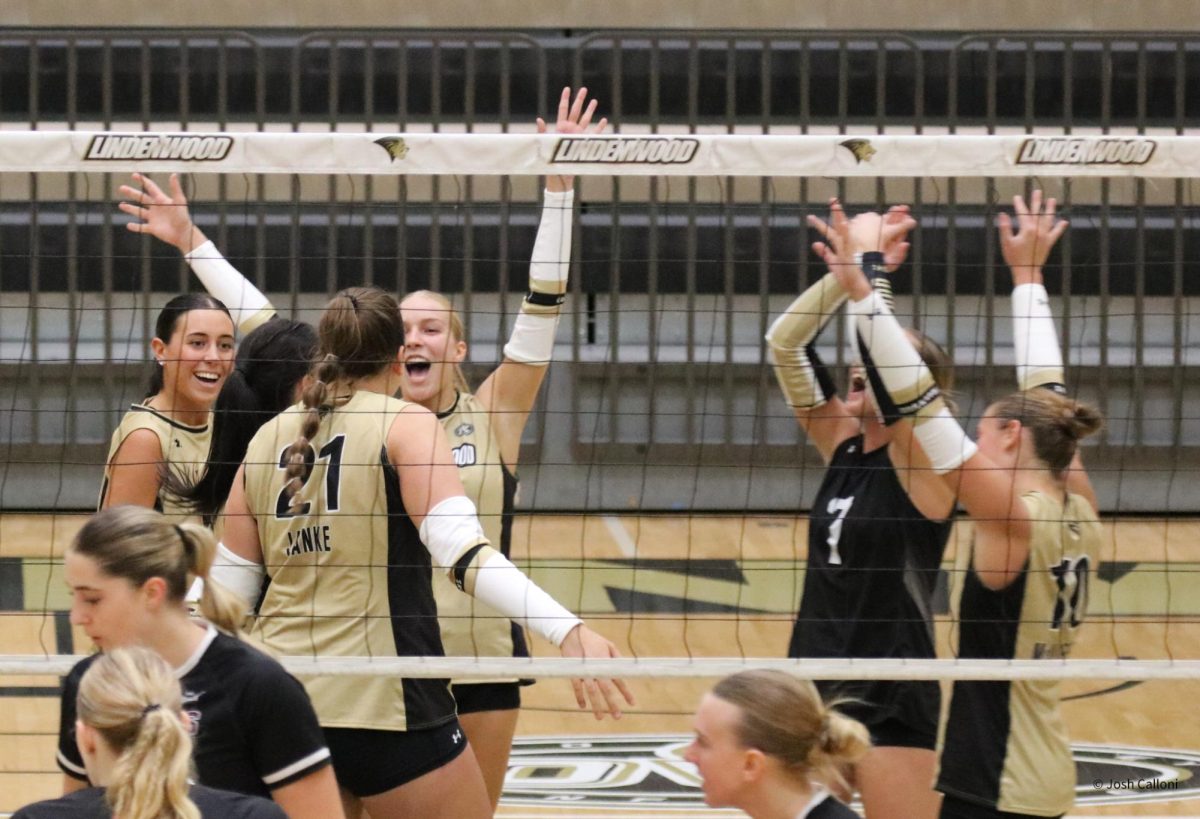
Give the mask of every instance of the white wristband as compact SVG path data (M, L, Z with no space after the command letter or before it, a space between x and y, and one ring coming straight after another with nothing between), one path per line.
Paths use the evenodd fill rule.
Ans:
M210 240L184 254L184 258L210 295L224 303L241 332L247 333L266 322L276 312L268 299L235 268L226 260Z
M1013 337L1018 383L1021 390L1050 385L1061 385L1064 381L1062 354L1047 291L1041 283L1029 283L1014 287L1012 294Z
M244 558L228 549L223 543L218 543L217 550L208 578L231 592L244 602L248 611L253 610L258 601L262 591L262 584L265 573L264 565ZM204 579L200 578L194 584L188 596L189 602L193 599L198 603L202 592Z
M560 646L566 637L582 620L557 602L500 553L489 549L490 554L484 563L475 570L473 596L516 622L541 635L555 646Z
M430 552L435 570L447 571L454 566L461 556L475 546L488 543L478 519L475 504L465 496L452 496L441 501L428 511L421 524L419 532L422 541Z

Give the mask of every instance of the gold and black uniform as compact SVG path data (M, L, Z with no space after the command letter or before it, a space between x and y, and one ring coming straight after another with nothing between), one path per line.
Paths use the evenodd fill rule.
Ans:
M951 799L1000 812L1036 816L1061 816L1073 806L1076 776L1061 710L1058 680L955 681L941 734L937 788ZM959 658L1036 659L1067 658L1086 613L1089 582L1097 564L1101 533L1099 521L1088 501L1077 495L1067 495L1065 501L1032 490L1022 496L1031 517L1030 552L1022 574L1009 586L996 592L984 586L972 572L966 572L957 624Z
M99 496L98 509L103 507L111 479L111 463L126 438L138 429L150 429L159 439L163 463L191 484L198 482L206 470L211 444L211 416L203 426L190 426L175 421L146 404L132 404L111 437L102 487ZM160 489L154 509L181 520L189 517L190 513Z
M431 557L403 506L397 472L388 459L386 443L389 428L408 402L360 390L323 416L307 457L311 465L293 511L284 488L287 450L298 437L307 408L295 405L262 427L250 444L245 461L246 497L257 521L268 584L252 634L279 655L365 656L380 657L443 655L431 582ZM399 732L421 730L452 721L456 714L447 679L326 676L302 678L323 727Z
M446 432L465 492L475 505L486 536L506 557L510 556L512 527L517 478L502 461L499 444L492 432L489 414L474 395L459 393L452 408L438 415ZM456 588L445 574L436 572L433 581L443 645L448 656L529 656L523 629L495 610ZM493 681L471 680L470 683L495 682L517 682L507 679Z

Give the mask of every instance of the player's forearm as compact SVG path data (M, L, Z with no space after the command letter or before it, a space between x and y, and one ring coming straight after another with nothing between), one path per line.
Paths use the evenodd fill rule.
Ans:
M545 193L541 218L531 260L528 291L514 324L512 334L504 349L505 359L545 367L552 358L557 326L566 291L571 257L572 226L574 190L555 192L548 189Z
M184 258L209 293L226 305L241 332L246 333L269 320L275 313L275 309L264 294L255 287L251 282L229 263L211 241L205 239L202 243L184 253Z

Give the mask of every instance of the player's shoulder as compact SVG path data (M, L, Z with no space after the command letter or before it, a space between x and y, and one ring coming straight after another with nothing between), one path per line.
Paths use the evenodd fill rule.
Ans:
M189 795L198 807L203 819L264 819L286 819L286 813L274 802L266 798L214 789L194 784L189 790Z
M100 816L105 806L103 789L92 787L73 792L59 797L30 804L13 814L13 819L68 819Z
M830 794L817 804L806 814L805 819L860 819L858 814Z
M248 642L219 631L212 642L205 651L198 668L202 666L206 672L219 674L227 682L287 676L287 672L278 661Z
M75 664L64 678L64 689L68 687L73 689L77 689L80 681L85 673L91 666L101 655L97 653L84 658Z

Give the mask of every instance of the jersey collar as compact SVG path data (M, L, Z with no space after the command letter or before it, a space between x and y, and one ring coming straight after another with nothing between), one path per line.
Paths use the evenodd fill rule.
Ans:
M440 420L443 420L456 412L458 404L461 398L461 394L456 388L455 393L455 399L450 408L444 411L436 413L436 417Z
M205 635L195 651L182 665L174 670L177 678L182 679L196 667L204 654L215 639L218 633L216 628L210 622L207 626Z

